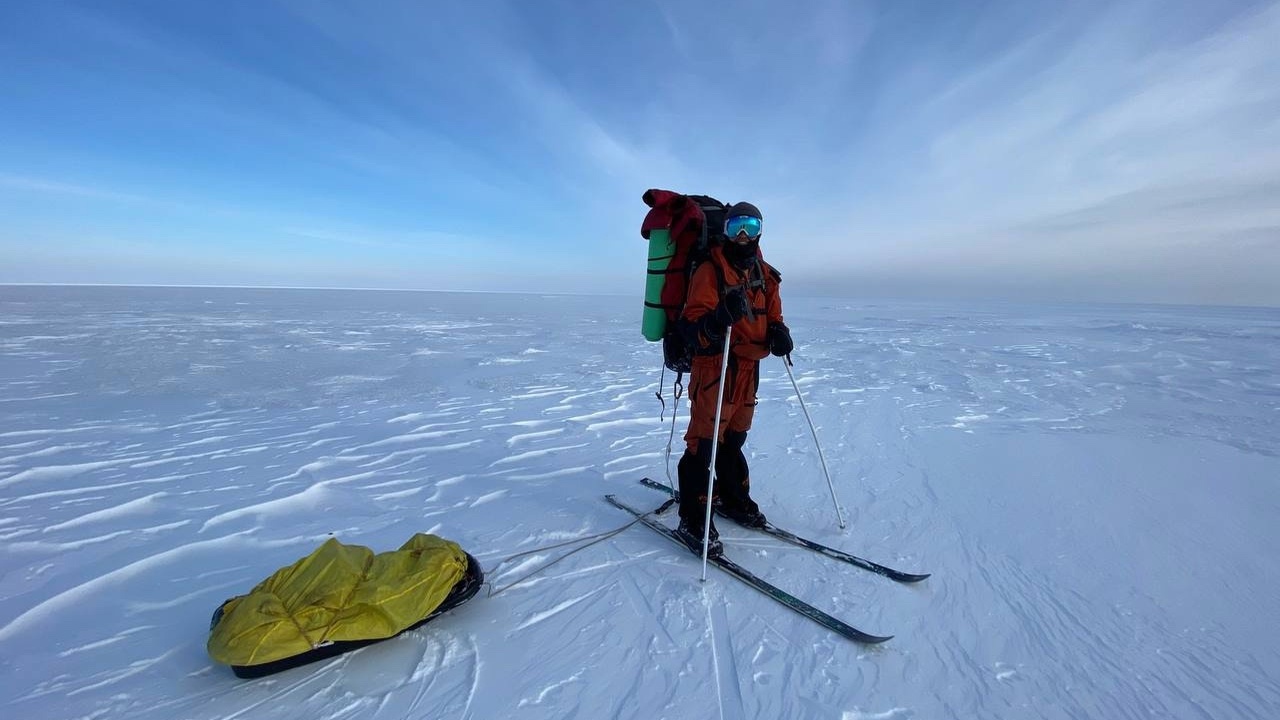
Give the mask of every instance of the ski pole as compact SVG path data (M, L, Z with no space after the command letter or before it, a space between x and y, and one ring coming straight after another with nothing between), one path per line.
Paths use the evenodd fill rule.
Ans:
M836 493L814 425L808 412L802 395L791 369L792 362L789 353L784 359L784 366L795 391L804 415L809 425L818 453L823 472L830 490L837 514L840 528L844 529L846 525Z
M701 581L706 582L710 530L712 519L712 509L711 504L716 476L716 463L719 433L723 404L732 330L732 325L726 327L723 351L723 355L715 417L712 435L712 448L706 497L707 501L705 510Z
M665 452L665 468L668 484L672 487L678 487L678 482L672 479L670 460L674 438L674 434L678 411L679 395L676 395L673 404L673 418L667 446Z

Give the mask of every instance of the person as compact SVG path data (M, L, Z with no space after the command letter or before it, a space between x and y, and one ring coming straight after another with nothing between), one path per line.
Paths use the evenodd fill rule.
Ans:
M713 441L720 443L716 453L716 476L712 502L726 516L748 527L763 527L767 520L750 495L750 476L743 448L754 417L759 379L758 363L771 353L780 357L790 353L794 345L783 319L779 290L780 274L760 257L759 242L762 235L762 215L756 205L740 201L729 208L725 216L725 239L694 272L677 328L694 351L689 387L690 421L684 437L687 448L678 464L679 514L678 537L701 556ZM713 521L707 553L714 557L723 551ZM731 327L729 357L722 393L721 380L725 336ZM715 427L717 398L723 397L719 427Z

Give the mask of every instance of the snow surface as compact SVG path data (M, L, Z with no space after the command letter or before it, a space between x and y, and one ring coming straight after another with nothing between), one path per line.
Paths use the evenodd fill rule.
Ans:
M698 561L640 525L581 551L493 598L482 595L419 630L323 663L248 682L210 661L203 649L212 610L331 536L385 550L424 530L456 540L480 559L499 588L572 549L548 550L502 564L511 555L619 527L628 519L600 499L606 492L650 508L662 498L634 482L644 474L662 479L669 424L658 420L659 349L640 338L638 299L302 290L0 287L0 714L8 718L841 718L1280 718L1280 311L1222 308L957 306L786 299L797 345L795 368L851 525L840 532L809 431L780 361L764 364L757 425L748 442L758 501L779 526L904 570L935 573L908 587L721 522L727 552L753 571L860 628L897 637L872 648L843 640L714 570L700 583Z

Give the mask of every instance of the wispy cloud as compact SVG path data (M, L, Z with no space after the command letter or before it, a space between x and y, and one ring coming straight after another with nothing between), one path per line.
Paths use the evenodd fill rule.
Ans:
M903 161L909 172L894 172L892 194L867 193L882 203L844 203L845 229L816 242L822 251L788 258L815 270L832 261L861 266L860 277L882 268L895 273L914 259L989 276L1012 272L1041 281L1057 277L1064 261L1083 274L1116 275L1115 286L1129 284L1128 300L1149 289L1163 299L1178 296L1177 287L1198 288L1197 264L1216 279L1222 267L1238 263L1223 257L1225 238L1242 233L1280 233L1280 121L1280 55L1274 41L1280 34L1280 8L1273 6L1232 19L1217 30L1186 42L1163 45L1140 29L1160 9L1153 5L1130 17L1107 14L1070 27L1048 27L1045 37L1033 38L961 74L942 73L936 87L924 86L917 116L906 119L916 137L929 141ZM1280 275L1280 256L1261 250L1240 261L1245 266ZM1179 256L1178 275L1151 277L1161 255ZM1205 295L1197 290L1184 294L1188 301ZM905 291L911 280L899 277Z
M16 191L99 199L126 202L150 202L150 198L140 195L120 192L104 188L66 182L52 179L11 174L0 172L0 187Z
M0 88L20 111L0 118L0 142L10 149L0 182L7 195L46 196L31 207L0 197L18 227L35 228L69 200L83 201L82 222L169 232L200 256L220 233L274 263L306 243L357 268L400 254L461 268L455 248L475 248L474 278L561 273L617 287L639 267L640 192L654 186L755 201L766 211L766 252L796 288L854 291L871 286L910 295L944 286L975 295L1018 278L1062 296L1200 298L1222 272L1280 273L1271 237L1280 226L1272 200L1280 175L1280 6L1273 2L1013 2L982 5L815 0L798 8L768 1L601 3L477 0L464 6L396 0L358 9L344 3L283 0L226 6L61 4L38 7L0 33ZM1240 294L1280 303L1280 291Z

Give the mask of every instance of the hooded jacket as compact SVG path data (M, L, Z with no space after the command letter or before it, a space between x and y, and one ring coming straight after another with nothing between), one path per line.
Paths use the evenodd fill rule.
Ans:
M755 362L769 355L768 334L770 325L783 322L779 286L782 275L757 255L746 269L737 267L726 258L721 247L711 249L710 259L699 266L691 279L684 310L681 316L681 328L688 342L694 344L696 355L719 355L723 347L723 337L708 337L702 318L716 309L725 291L736 286L745 286L752 313L740 319L732 325L731 353L735 358Z

